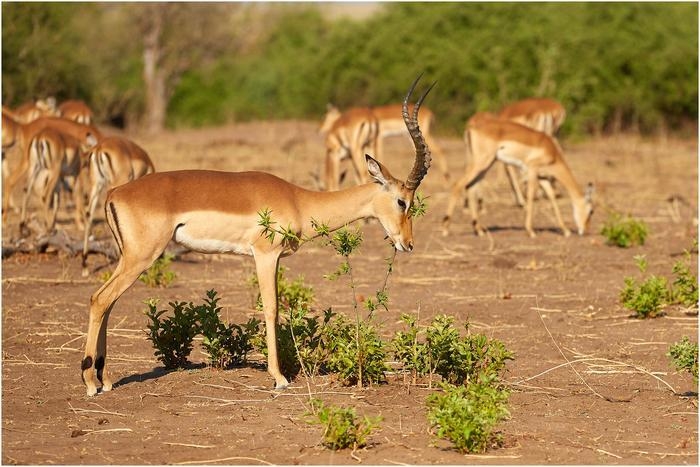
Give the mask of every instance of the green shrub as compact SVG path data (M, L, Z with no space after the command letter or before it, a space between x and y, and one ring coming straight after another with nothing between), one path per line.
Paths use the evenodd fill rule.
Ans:
M244 364L247 360L248 355L253 349L253 339L259 334L260 320L251 317L243 326L232 323L227 325L221 322L219 315L221 308L217 306L219 299L215 290L209 290L203 304L195 307L194 312L198 322L198 333L203 335L202 346L208 355L211 365L216 368L224 368Z
M302 369L302 364L305 373L309 376L314 376L326 370L327 350L324 331L335 314L330 310L325 310L322 322L318 316L311 316L308 308L297 304L296 306L282 309L280 313L282 320L277 328L277 339L278 357L281 373L294 378ZM268 355L264 330L255 338L255 345L264 356Z
M625 285L620 294L620 299L624 307L634 312L638 318L653 318L659 316L662 312L662 307L669 303L671 296L666 278L653 275L651 275L639 284L633 277L625 277L624 281ZM635 256L635 260L639 269L642 273L646 272L648 264L644 255Z
M170 307L174 310L171 317L160 319L168 310L157 310L158 300L151 299L146 302L148 309L145 313L149 319L147 337L156 349L154 354L164 365L168 369L180 368L186 365L193 346L194 337L198 334L197 315L193 306L184 302L169 302Z
M513 353L507 350L502 342L496 339L489 339L486 335L469 333L468 322L465 326L468 335L461 337L459 331L452 326L454 318L443 315L436 316L431 324L422 331L416 325L416 320L408 315L403 315L402 319L408 326L408 332L398 331L392 341L395 357L413 376L414 383L418 376L430 375L431 384L433 374L440 375L445 382L461 385L475 380L481 376L499 375L505 366L506 361L513 358ZM425 334L425 339L419 339L419 334Z
M175 272L169 270L169 267L175 257L169 253L164 253L144 272L139 276L139 280L149 287L154 288L158 287L163 288L168 287L177 277Z
M149 319L147 337L156 349L154 353L167 369L185 367L193 347L193 340L198 335L203 335L202 346L209 357L210 363L213 367L224 368L245 363L249 352L253 350L253 340L259 333L260 321L254 318L249 319L247 323L240 325L234 324L226 325L220 321L217 292L213 290L209 290L203 304L198 305L184 302L169 302L173 312L168 318L162 318L168 310L157 310L158 299L151 299L146 302L148 309L145 313Z
M429 395L427 399L428 413L428 420L434 429L437 436L451 441L460 452L467 453L477 453L486 451L489 447L498 446L501 441L500 435L494 432L495 426L502 420L509 416L507 402L509 395L508 391L496 383L496 376L492 375L469 383L465 386L442 385L442 392Z
M644 222L632 218L629 214L623 218L621 214L616 212L611 212L604 224L601 233L606 239L606 244L624 248L628 248L634 245L644 245L648 232L648 227Z
M346 408L331 406L325 406L322 401L316 399L312 399L312 408L315 413L315 419L311 420L310 423L320 424L324 430L323 435L323 445L331 449L336 450L352 447L354 449L365 447L367 444L367 438L378 426L382 419L380 416L372 418L365 416L360 420L358 420L354 408Z
M690 342L688 337L684 336L681 341L675 343L670 347L668 355L671 359L678 371L686 371L693 375L695 381L698 382L698 344Z
M678 260L673 266L673 272L676 277L672 285L673 297L673 301L687 307L698 308L698 284L697 277L691 271L691 259L690 252L685 251L685 260Z
M347 385L355 384L360 387L364 385L382 382L385 378L384 372L388 369L385 362L386 353L384 344L373 325L367 321L362 321L355 324L350 323L343 315L337 315L336 319L324 330L324 339L328 352L328 358L326 366L328 371L338 373L339 378Z

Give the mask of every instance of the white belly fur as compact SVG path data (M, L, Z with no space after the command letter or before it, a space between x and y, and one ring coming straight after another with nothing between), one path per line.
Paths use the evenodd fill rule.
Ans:
M227 229L233 222L233 218L222 219L210 213L202 217L193 216L176 229L173 240L182 245L195 251L206 253L229 253L249 255L253 254L251 242L246 239L246 232L235 229Z

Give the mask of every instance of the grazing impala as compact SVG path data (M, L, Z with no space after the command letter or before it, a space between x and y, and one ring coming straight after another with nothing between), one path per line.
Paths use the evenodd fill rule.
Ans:
M370 108L353 108L342 114L330 125L326 135L326 154L325 189L329 191L338 190L340 183L340 164L345 159L350 158L353 165L357 183L365 183L369 180L364 169L363 155L367 149L376 155L377 151L377 141L379 128L377 120Z
M404 123L401 117L401 104L392 104L383 106L369 108L378 122L378 131L375 157L381 160L383 156L383 150L384 138L397 135L407 135ZM418 122L427 144L431 148L431 152L446 180L449 180L449 173L445 155L433 139L431 129L435 119L434 113L426 107L422 107ZM335 105L327 104L327 111L319 131L321 133L327 133L336 121L344 114ZM346 113L353 111L355 109L349 109ZM409 111L413 110L409 106ZM369 110L365 108L364 111Z
M513 121L534 129L545 133L554 137L563 123L566 116L566 111L562 104L554 100L546 98L528 98L510 104L503 107L499 112L498 117L504 119Z
M110 390L112 385L105 366L107 329L107 320L116 300L161 253L171 239L194 250L206 253L234 253L254 256L265 320L268 355L268 371L274 379L277 388L284 388L289 384L279 369L276 338L277 308L277 273L280 257L294 254L301 242L287 241L278 235L271 242L261 229L259 212L267 211L277 224L292 231L300 238L317 237L316 220L334 230L360 218L377 217L397 251L412 251L413 245L411 209L415 191L430 167L430 153L418 125L418 110L429 89L419 98L412 114L408 114L408 101L417 83L416 78L404 99L402 115L415 146L415 163L405 182L394 178L382 164L366 154L367 170L374 181L339 191L315 192L291 184L273 175L261 172L243 172L233 173L195 170L155 173L115 188L108 195L105 208L108 222L122 256L112 276L91 298L89 321L86 346L81 368L88 395L96 395L100 383L104 392Z
M30 196L34 193L40 196L47 232L51 232L55 226L56 216L59 206L59 195L60 183L67 178L73 179L72 190L75 207L75 216L76 224L82 225L83 200L82 191L79 186L79 176L81 165L81 141L52 127L46 127L37 133L29 143L29 173L23 196L20 217L20 232L25 236L29 234L26 227L27 207Z
M568 192L572 202L577 232L583 235L593 210L591 199L592 185L589 185L585 193L581 191L564 159L560 146L551 136L516 123L504 120L486 117L471 120L468 130L468 143L473 157L464 175L453 185L448 201L446 214L443 220L443 233L447 234L452 213L463 188L467 188L472 194L471 188L477 184L496 160L518 167L526 172L528 181L526 207L525 231L532 237L536 236L532 226L532 216L533 200L537 182L541 186L552 204L557 221L565 236L570 235L570 231L563 223L554 195L550 180L552 178L560 182ZM474 230L480 235L484 233L484 229L479 225L476 204L470 200L470 208Z
M154 165L148 155L140 146L128 139L114 136L104 138L90 150L87 159L87 166L90 188L86 218L84 222L84 236L82 260L83 276L88 276L87 262L88 243L96 207L107 190L144 176L155 171Z
M514 102L503 107L498 114L498 118L512 121L545 133L551 136L556 136L566 116L566 111L562 104L554 100L547 98L529 98ZM518 205L523 206L526 204L513 166L506 164L505 168Z
M58 108L58 114L63 118L87 125L91 125L92 123L93 114L90 108L81 100L68 100L61 103Z
M27 124L17 122L18 128L20 159L18 164L8 175L3 174L3 178L7 176L7 183L3 183L3 198L2 202L3 220L7 214L11 194L14 188L21 178L26 175L29 164L30 157L29 152L29 143L36 134L45 128L50 127L79 140L83 145L82 149L85 150L99 141L101 134L98 129L92 126L84 125L68 120L56 117L41 117ZM7 168L3 166L4 171Z

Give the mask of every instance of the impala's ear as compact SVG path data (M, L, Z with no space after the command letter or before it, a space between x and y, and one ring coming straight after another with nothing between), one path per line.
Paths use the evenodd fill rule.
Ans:
M369 174L374 178L374 180L383 185L386 185L393 177L389 174L384 166L376 160L367 154L365 154Z

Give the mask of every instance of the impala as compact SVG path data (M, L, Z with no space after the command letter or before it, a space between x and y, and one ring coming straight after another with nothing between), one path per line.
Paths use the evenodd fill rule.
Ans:
M35 101L27 102L19 106L14 110L17 120L21 123L29 123L41 117L57 116L56 101L52 96L46 99L39 99Z
M300 242L284 240L281 235L270 241L260 223L260 212L268 212L277 224L303 238L317 237L317 221L334 230L360 218L377 217L395 248L400 251L411 251L413 247L411 208L415 192L430 167L430 152L419 128L417 118L420 105L432 86L420 97L409 117L408 101L420 77L413 82L404 100L402 115L415 146L415 163L405 182L395 179L384 166L370 156L365 155L368 172L374 181L338 191L322 192L310 191L263 172L240 172L234 173L192 170L154 173L113 189L106 198L106 217L121 253L120 259L112 276L91 298L86 346L81 368L88 395L96 395L99 383L104 391L110 390L112 385L105 366L108 317L117 299L160 254L171 239L193 250L205 253L234 253L254 256L265 320L268 355L268 371L275 381L276 388L285 388L289 383L279 370L276 337L277 309L277 273L280 257L293 254L300 247Z
M7 176L7 183L3 183L3 198L2 202L3 220L7 214L7 208L9 207L10 197L14 188L21 178L26 175L29 164L30 157L29 150L29 143L36 134L45 128L50 127L81 141L83 151L95 144L101 138L101 134L98 129L92 126L84 125L68 120L56 117L41 117L25 125L16 121L18 128L18 139L20 154L19 164L7 175L3 173L3 177Z
M407 135L404 123L401 117L402 104L391 104L389 105L374 107L369 109L374 115L378 123L378 131L375 156L380 160L383 156L383 150L384 138L399 135ZM427 144L431 148L431 152L438 164L443 174L445 180L449 180L449 173L446 159L443 152L432 138L431 128L435 119L434 113L426 107L422 107L418 122ZM327 112L321 126L318 132L327 133L333 125L343 114L335 105L327 104ZM355 110L350 108L346 113Z
M17 117L12 111L4 106L2 106L2 150L3 160L4 160L6 152L16 147L19 139L20 126L18 122Z
M469 166L464 175L452 186L443 223L443 233L447 234L452 213L463 188L467 188L472 194L471 188L477 184L496 160L515 166L525 171L528 180L526 207L525 229L532 238L536 235L532 227L532 210L536 184L539 183L552 204L557 221L565 236L569 236L570 232L562 220L554 195L550 180L555 179L563 185L571 198L577 231L581 235L585 232L593 210L591 198L593 185L589 184L585 193L580 189L564 159L561 148L554 138L544 133L510 121L486 117L471 120L468 129L468 142L472 156ZM470 200L470 208L474 230L480 235L484 233L484 229L479 225L476 204Z
M140 146L128 139L114 136L104 138L90 150L87 156L87 168L90 187L86 217L84 224L84 237L82 258L83 276L88 276L87 266L88 242L96 208L105 193L109 189L136 179L155 171L154 165L148 155Z
M502 108L498 114L498 118L509 120L545 133L551 136L556 136L566 116L566 111L562 104L554 100L547 98L527 98L507 105ZM514 167L506 164L505 168L518 205L523 207L525 203L521 188L516 176Z
M357 182L365 184L368 180L368 176L362 168L364 164L362 160L365 151L369 150L376 155L379 126L376 118L370 108L353 108L340 115L329 127L326 135L325 188L329 191L338 190L340 182L340 163L350 157Z
M554 100L546 98L529 98L515 102L503 107L499 112L498 117L504 119L513 121L545 133L554 137L563 123L566 116L566 111L562 104Z
M58 115L66 119L75 121L82 124L91 125L93 116L92 110L81 100L68 100L61 103L58 108Z
M5 186L10 168L9 166L8 153L13 152L19 147L18 143L20 136L20 126L17 122L16 116L8 109L4 106L2 106L2 178L3 186Z
M82 222L83 200L82 191L79 187L79 174L81 166L81 141L68 134L62 132L53 127L46 127L37 133L29 143L29 173L23 196L20 215L20 231L24 236L29 235L26 227L27 207L30 196L34 193L39 195L42 203L47 233L51 232L55 226L56 216L59 206L59 196L60 182L68 178L73 178L72 190L75 207L75 221L79 226Z

